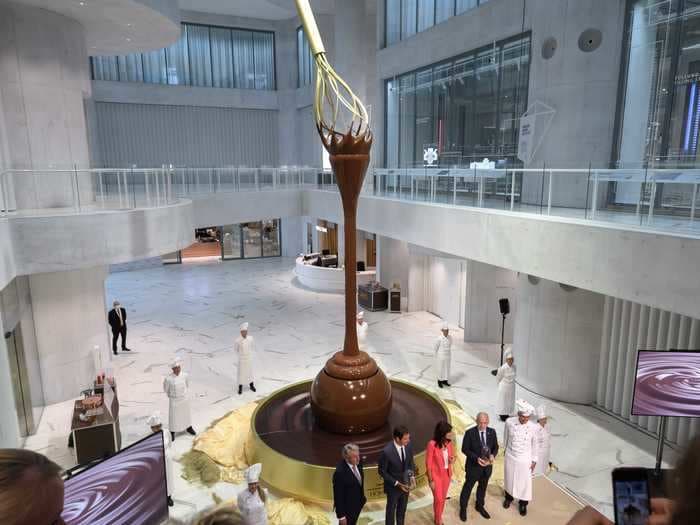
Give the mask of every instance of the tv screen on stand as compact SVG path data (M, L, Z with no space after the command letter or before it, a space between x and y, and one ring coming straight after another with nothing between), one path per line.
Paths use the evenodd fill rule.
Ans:
M700 417L700 352L671 350L667 351L656 351L640 350L638 353L636 374L632 407L632 415L639 416L659 416Z
M62 517L67 525L155 525L163 523L168 518L167 491L165 472L165 459L162 432L154 433L124 449L112 456L76 474L65 481L64 509Z

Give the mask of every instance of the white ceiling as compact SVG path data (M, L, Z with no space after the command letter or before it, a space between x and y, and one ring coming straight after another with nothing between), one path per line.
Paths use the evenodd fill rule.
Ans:
M262 19L275 20L290 19L296 15L296 9L294 0L178 0L181 9L186 10ZM321 14L333 12L334 0L311 0L312 7L315 13ZM356 0L341 0L345 1L358 1Z

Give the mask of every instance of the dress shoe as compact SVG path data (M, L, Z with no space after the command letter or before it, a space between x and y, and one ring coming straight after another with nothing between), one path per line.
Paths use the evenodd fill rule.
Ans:
M175 432L171 432L171 441L174 441L175 439Z
M508 509L510 507L511 503L511 501L509 500L504 500L503 504L503 508L506 509Z
M443 382L439 380L437 382L439 388L443 388Z
M121 351L126 351L130 352L132 350L130 349L125 347L121 349L123 350Z
M253 382L252 382L249 384L251 391L256 392L256 389Z
M167 505L170 507L174 506L174 504L173 500L171 496L167 496Z
M489 513L482 507L477 507L476 509L479 514L485 519L490 519L491 517Z
M114 356L115 355L118 355L118 352L117 351L113 351Z
M444 382L443 380L443 385L449 387L451 387L451 385L446 379Z
M186 430L189 434L194 435L196 435L196 433L192 426L189 426Z
M242 393L242 389L243 389L242 385L239 385L238 390L238 394L241 395Z
M459 516L461 521L464 522L468 521L467 520L467 513L466 508L460 508Z
M519 512L521 516L526 516L527 512L527 506L522 504L519 504Z

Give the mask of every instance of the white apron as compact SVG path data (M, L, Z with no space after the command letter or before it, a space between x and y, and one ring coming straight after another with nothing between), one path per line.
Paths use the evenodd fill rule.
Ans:
M356 323L357 334L358 342L359 349L363 351L367 352L367 344L368 326L368 322L363 322L362 325Z
M506 421L504 433L505 460L504 469L504 489L517 500L532 501L532 479L531 462L537 460L537 436L538 432L535 423L529 421L521 425L517 417L512 417Z
M173 494L174 486L172 458L172 449L171 451L172 444L170 435L169 430L163 428L163 437L165 456L165 467L167 486L167 493L170 497Z
M188 375L182 371L178 376L172 373L164 379L163 387L165 392L169 399L169 422L168 427L171 432L180 432L184 431L191 426L191 417L190 402L188 398Z
M537 464L534 473L537 474L545 474L549 471L549 466L551 450L551 432L548 424L543 427L537 422L538 431L537 435L538 455Z
M245 338L241 336L235 340L234 349L238 357L238 370L237 375L238 381L237 385L247 385L252 382L254 382L253 371L253 364L254 342L252 335Z
M237 500L237 504L242 517L242 521L243 525L267 525L267 514L265 504L261 499L257 491L252 494L247 488L238 494Z
M436 372L438 380L444 380L448 381L450 377L451 355L451 350L452 340L451 336L440 335L436 341L434 347Z
M501 415L509 415L513 414L515 406L515 390L516 368L514 364L512 367L505 363L498 369L496 378L498 382L498 386L496 408L496 414Z

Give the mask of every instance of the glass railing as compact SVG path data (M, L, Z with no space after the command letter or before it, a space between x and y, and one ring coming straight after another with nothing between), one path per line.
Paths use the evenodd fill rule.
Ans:
M697 219L698 190L700 169L658 169L652 168L628 169L416 168L389 169L373 168L368 170L363 189L366 196L453 206L464 206L601 222L700 236L700 223ZM311 167L282 166L278 167L226 167L206 168L166 167L154 169L28 170L10 170L0 174L0 208L3 214L30 214L52 212L85 213L103 210L123 210L171 205L181 199L217 193L312 188L329 191L338 191L331 170Z

